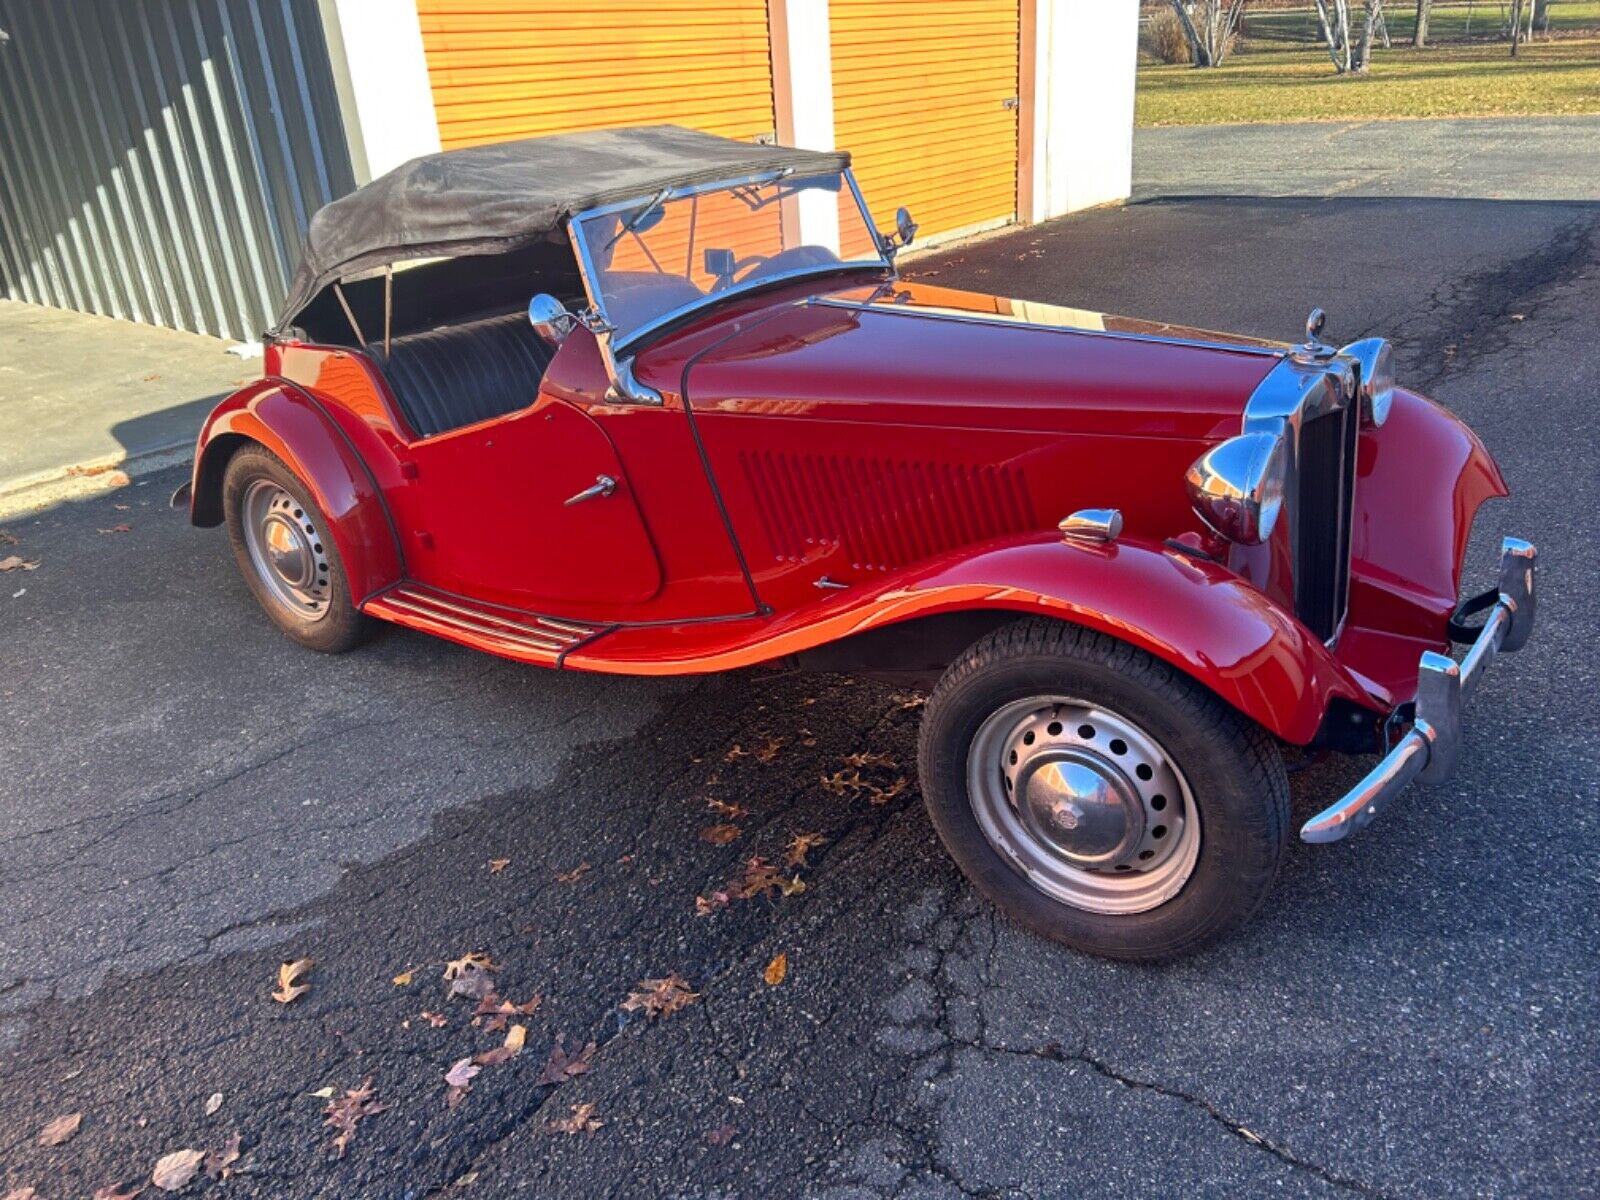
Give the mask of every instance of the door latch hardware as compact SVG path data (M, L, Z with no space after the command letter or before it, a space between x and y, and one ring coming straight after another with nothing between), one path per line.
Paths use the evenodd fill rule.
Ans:
M618 483L615 479L607 475L602 474L597 476L594 484L564 501L564 506L570 506L600 497L610 497L614 492Z

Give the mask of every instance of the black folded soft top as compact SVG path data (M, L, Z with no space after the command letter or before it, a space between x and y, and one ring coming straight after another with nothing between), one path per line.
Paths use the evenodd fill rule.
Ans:
M323 288L341 278L411 258L503 253L546 237L570 216L608 203L652 195L663 188L688 186L789 168L801 173L836 172L849 165L849 154L753 144L668 125L563 134L459 149L415 158L319 210L311 219L301 263L272 334L278 336Z

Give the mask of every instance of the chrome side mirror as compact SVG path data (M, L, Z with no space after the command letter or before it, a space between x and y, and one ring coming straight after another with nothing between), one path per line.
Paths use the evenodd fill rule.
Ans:
M896 232L892 234L877 233L879 244L885 256L892 260L898 251L911 243L918 227L907 208L903 206L896 211Z
M918 228L907 207L902 206L897 209L896 220L896 228L899 244L902 248L911 244Z
M528 305L528 320L539 337L553 347L559 346L575 326L578 319L556 298L546 293L534 295Z

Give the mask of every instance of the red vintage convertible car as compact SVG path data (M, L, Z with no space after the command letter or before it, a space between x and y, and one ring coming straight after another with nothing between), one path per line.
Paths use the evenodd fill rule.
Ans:
M264 378L221 402L200 434L188 503L196 526L227 525L239 566L270 619L302 646L342 652L380 618L541 667L627 674L690 674L779 662L933 683L921 730L920 784L937 831L970 878L1010 915L1047 936L1107 956L1146 958L1182 953L1247 918L1263 902L1289 836L1284 746L1382 756L1369 775L1301 828L1307 841L1330 842L1366 825L1408 782L1448 777L1462 745L1460 704L1493 656L1522 646L1534 620L1534 547L1507 538L1497 586L1458 605L1461 564L1475 511L1507 488L1476 436L1431 401L1396 386L1385 341L1324 346L1315 312L1304 345L1281 344L900 282L893 259L915 230L903 209L894 235L873 228L844 154L750 145L666 126L534 139L421 157L324 208L311 223L302 266L266 347Z

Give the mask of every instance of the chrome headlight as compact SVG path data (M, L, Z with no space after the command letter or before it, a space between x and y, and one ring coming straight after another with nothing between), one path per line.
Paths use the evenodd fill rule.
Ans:
M1204 523L1224 538L1236 543L1254 546L1269 539L1281 513L1287 486L1289 455L1287 441L1279 434L1252 431L1220 443L1201 456L1186 472L1185 482L1192 505Z
M1340 354L1356 359L1359 366L1361 404L1363 421L1375 427L1384 425L1392 404L1395 385L1392 347L1384 338L1370 338L1349 344L1341 349Z

